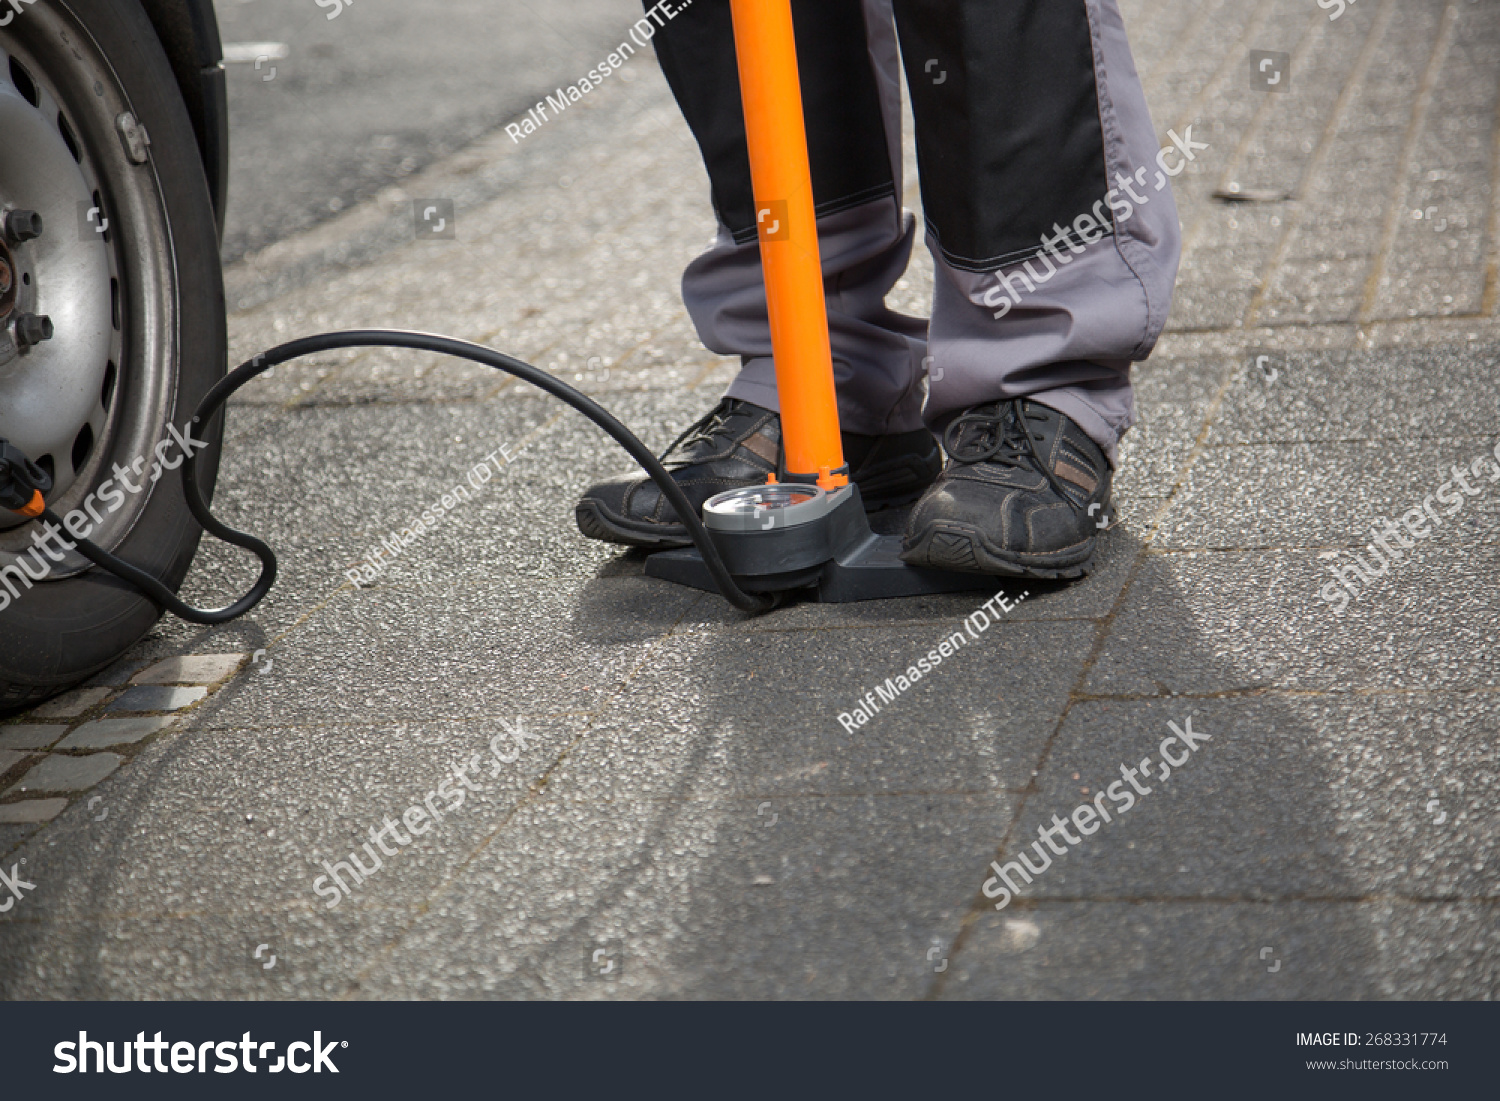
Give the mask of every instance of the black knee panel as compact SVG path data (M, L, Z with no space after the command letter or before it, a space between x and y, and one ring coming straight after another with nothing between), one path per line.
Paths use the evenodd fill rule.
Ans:
M1108 191L1090 22L1085 0L893 0L916 123L920 178L928 223L949 263L964 270L989 271L1036 253L1042 238L1091 209Z
M816 213L820 217L894 193L891 162L861 0L792 0ZM719 217L741 244L756 238L756 217L729 0L698 0L657 31L654 42L662 70L699 145L710 176L713 201ZM648 9L655 0L642 0Z

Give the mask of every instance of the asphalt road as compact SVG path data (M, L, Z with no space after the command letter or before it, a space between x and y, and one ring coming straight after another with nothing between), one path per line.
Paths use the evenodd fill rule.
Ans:
M356 0L215 0L223 41L250 59L229 65L232 144L230 209L223 255L228 263L349 208L510 120L560 83L576 80L621 40L641 12L638 0ZM279 49L245 49L255 43L280 44Z

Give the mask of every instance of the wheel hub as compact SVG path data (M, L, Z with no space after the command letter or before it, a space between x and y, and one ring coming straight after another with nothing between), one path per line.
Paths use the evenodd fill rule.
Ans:
M113 327L110 267L104 241L85 237L79 225L83 211L94 205L93 194L56 118L49 118L46 99L33 103L13 82L6 67L0 71L0 203L0 435L52 471L55 496L67 492L92 442L103 432L105 417L100 395L109 360Z

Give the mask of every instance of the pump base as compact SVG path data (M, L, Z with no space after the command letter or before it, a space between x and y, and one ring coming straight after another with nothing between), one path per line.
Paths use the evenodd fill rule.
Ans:
M871 535L870 540L849 556L828 562L808 584L807 598L820 603L848 603L869 600L973 591L1000 591L1005 579L977 574L967 574L920 569L906 565L898 557L902 541L900 537ZM656 553L646 560L646 575L703 591L718 591L697 549L690 548ZM754 579L736 579L746 591L776 591L759 589Z
M899 558L903 539L896 535L878 535L872 531L855 487L851 486L830 497L831 510L809 522L780 528L766 505L759 506L767 518L763 531L759 519L752 519L743 531L710 530L739 587L748 592L798 592L819 603L837 603L972 591L998 591L1006 584L1005 579L988 575L931 570L909 566ZM719 591L696 547L655 553L646 559L646 575L708 592Z

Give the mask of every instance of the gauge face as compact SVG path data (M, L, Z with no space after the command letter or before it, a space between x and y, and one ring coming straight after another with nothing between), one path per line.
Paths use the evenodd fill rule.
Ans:
M722 531L768 531L793 527L812 522L828 514L829 506L828 493L816 486L791 483L745 487L725 492L710 499L704 506L704 520L709 527Z
M739 514L761 512L771 509L782 509L812 501L817 498L818 491L807 486L778 484L735 491L717 496L712 503L715 511Z

